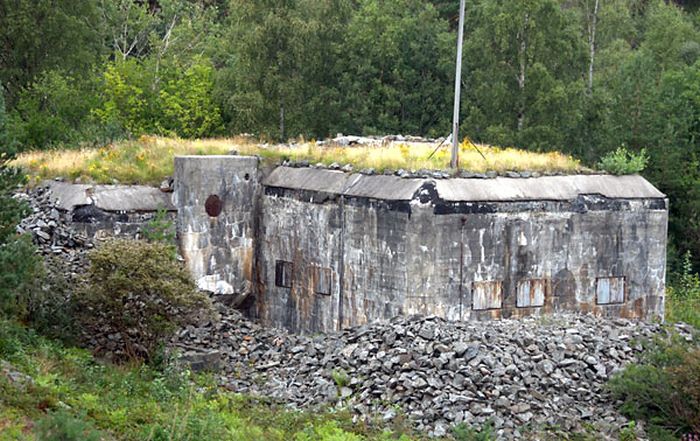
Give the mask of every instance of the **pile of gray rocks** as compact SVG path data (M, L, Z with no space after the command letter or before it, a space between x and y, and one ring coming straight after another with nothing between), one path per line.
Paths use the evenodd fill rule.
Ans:
M460 422L476 427L491 422L502 439L521 437L525 427L558 427L569 432L592 424L603 435L613 436L629 422L617 413L605 388L606 380L625 365L636 360L642 350L642 341L666 331L659 325L619 319L605 319L587 315L556 315L544 318L482 322L451 322L435 317L398 317L390 322L354 328L335 334L312 337L295 335L255 324L236 312L220 307L220 321L180 330L171 344L194 369L208 368L219 372L220 382L233 391L263 397L298 408L329 405L350 408L358 418L388 422L402 413L412 421L417 429L435 436L444 435ZM689 338L692 330L681 326L677 329Z
M56 273L66 278L69 284L73 283L85 271L87 252L94 247L94 241L84 233L76 230L72 224L71 213L61 210L58 203L47 186L39 186L34 188L28 188L15 194L15 197L26 202L30 209L29 215L20 222L16 229L19 234L30 233L39 251L47 260L47 269Z

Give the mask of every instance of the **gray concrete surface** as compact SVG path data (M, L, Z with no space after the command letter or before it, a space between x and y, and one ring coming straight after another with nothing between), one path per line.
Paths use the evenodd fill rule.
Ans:
M663 316L667 214L666 197L640 176L618 177L603 175L481 179L403 179L396 176L369 176L322 169L277 167L263 178L255 159L239 157L203 158L177 158L176 163L176 201L181 241L188 263L198 276L211 275L233 286L249 280L255 297L246 310L264 323L304 333L328 331L408 314L436 315L454 320L485 319L545 314L552 311L585 311L602 315L649 319ZM213 221L202 214L205 194L217 192L228 195L227 223L246 226L234 232L209 228ZM234 177L246 173L253 177L251 182L242 182ZM236 253L255 257L246 260Z
M177 234L181 253L200 288L222 295L232 296L231 303L238 304L243 302L251 292L254 273L254 239L259 185L258 160L253 157L227 156L180 156L175 158L175 184L173 201L177 209ZM218 197L221 210L218 215L209 215L205 206L209 197Z

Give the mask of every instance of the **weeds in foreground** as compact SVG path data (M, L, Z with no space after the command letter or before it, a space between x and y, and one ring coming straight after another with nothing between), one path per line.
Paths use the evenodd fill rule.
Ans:
M684 322L690 324L699 329L700 329L700 275L692 272L692 262L691 255L688 251L683 257L682 261L681 270L675 279L672 285L667 288L666 305L666 320L670 322Z
M32 378L28 382L13 381L0 370L0 441L59 439L66 441L89 439L98 432L102 439L150 441L221 440L249 441L265 440L362 441L419 440L393 427L380 428L354 423L349 412L340 410L309 412L293 411L220 389L211 376L196 375L171 364L160 370L144 365L117 366L98 362L86 351L65 347L11 321L0 320L0 360L5 360L15 370Z

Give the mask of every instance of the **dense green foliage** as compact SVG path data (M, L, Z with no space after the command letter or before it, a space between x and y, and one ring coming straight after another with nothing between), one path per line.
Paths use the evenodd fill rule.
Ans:
M126 240L113 240L92 251L89 256L90 266L87 273L85 286L77 293L77 303L83 305L81 317L87 329L94 327L98 329L106 325L121 336L124 351L129 359L152 360L159 346L174 330L209 312L210 304L207 296L196 291L194 282L186 269L177 260L169 244L161 242L149 242Z
M343 133L391 133L444 135L450 132L458 1L382 0L147 0L75 1L56 5L46 0L5 0L0 3L0 76L8 103L9 132L21 149L106 143L113 139L147 134L204 137L248 132L270 141L300 136L310 139ZM634 155L645 149L649 159L644 175L670 197L670 231L677 254L669 257L674 266L685 251L692 252L696 271L700 266L700 12L696 2L653 0L533 0L514 2L476 0L467 2L461 131L475 141L544 151L557 150L576 155L591 167L623 145Z
M621 411L631 418L647 421L649 425L648 429L651 439L668 440L677 439L682 435L700 432L700 348L696 343L690 343L678 338L669 341L659 340L651 343L640 363L629 366L611 379L609 386L615 398L622 400Z
M16 226L28 210L25 204L13 197L13 191L24 182L24 178L17 169L8 166L8 162L14 158L14 146L8 134L4 100L3 94L0 92L0 208L0 265L0 317L4 316L25 319L29 312L32 294L36 286L35 280L40 271L41 265L29 237L18 236L15 229Z

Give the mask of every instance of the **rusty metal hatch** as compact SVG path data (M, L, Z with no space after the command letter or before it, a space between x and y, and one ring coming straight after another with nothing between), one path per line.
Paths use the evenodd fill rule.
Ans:
M502 306L503 296L502 285L502 281L482 281L478 282L474 282L472 292L472 309L475 310L500 309Z
M205 204L205 210L207 214L211 217L217 217L221 214L222 210L223 204L221 200L218 195L212 194L206 199Z
M275 267L275 285L278 287L291 288L293 281L293 270L294 266L292 262L280 260L276 260Z
M547 283L547 279L527 279L519 281L517 286L516 307L540 307L544 305L546 292Z
M330 268L325 268L318 266L311 266L310 270L313 287L313 289L316 294L327 295L331 295L332 273Z
M603 277L596 279L596 303L600 305L611 304L624 303L625 295L625 277Z

